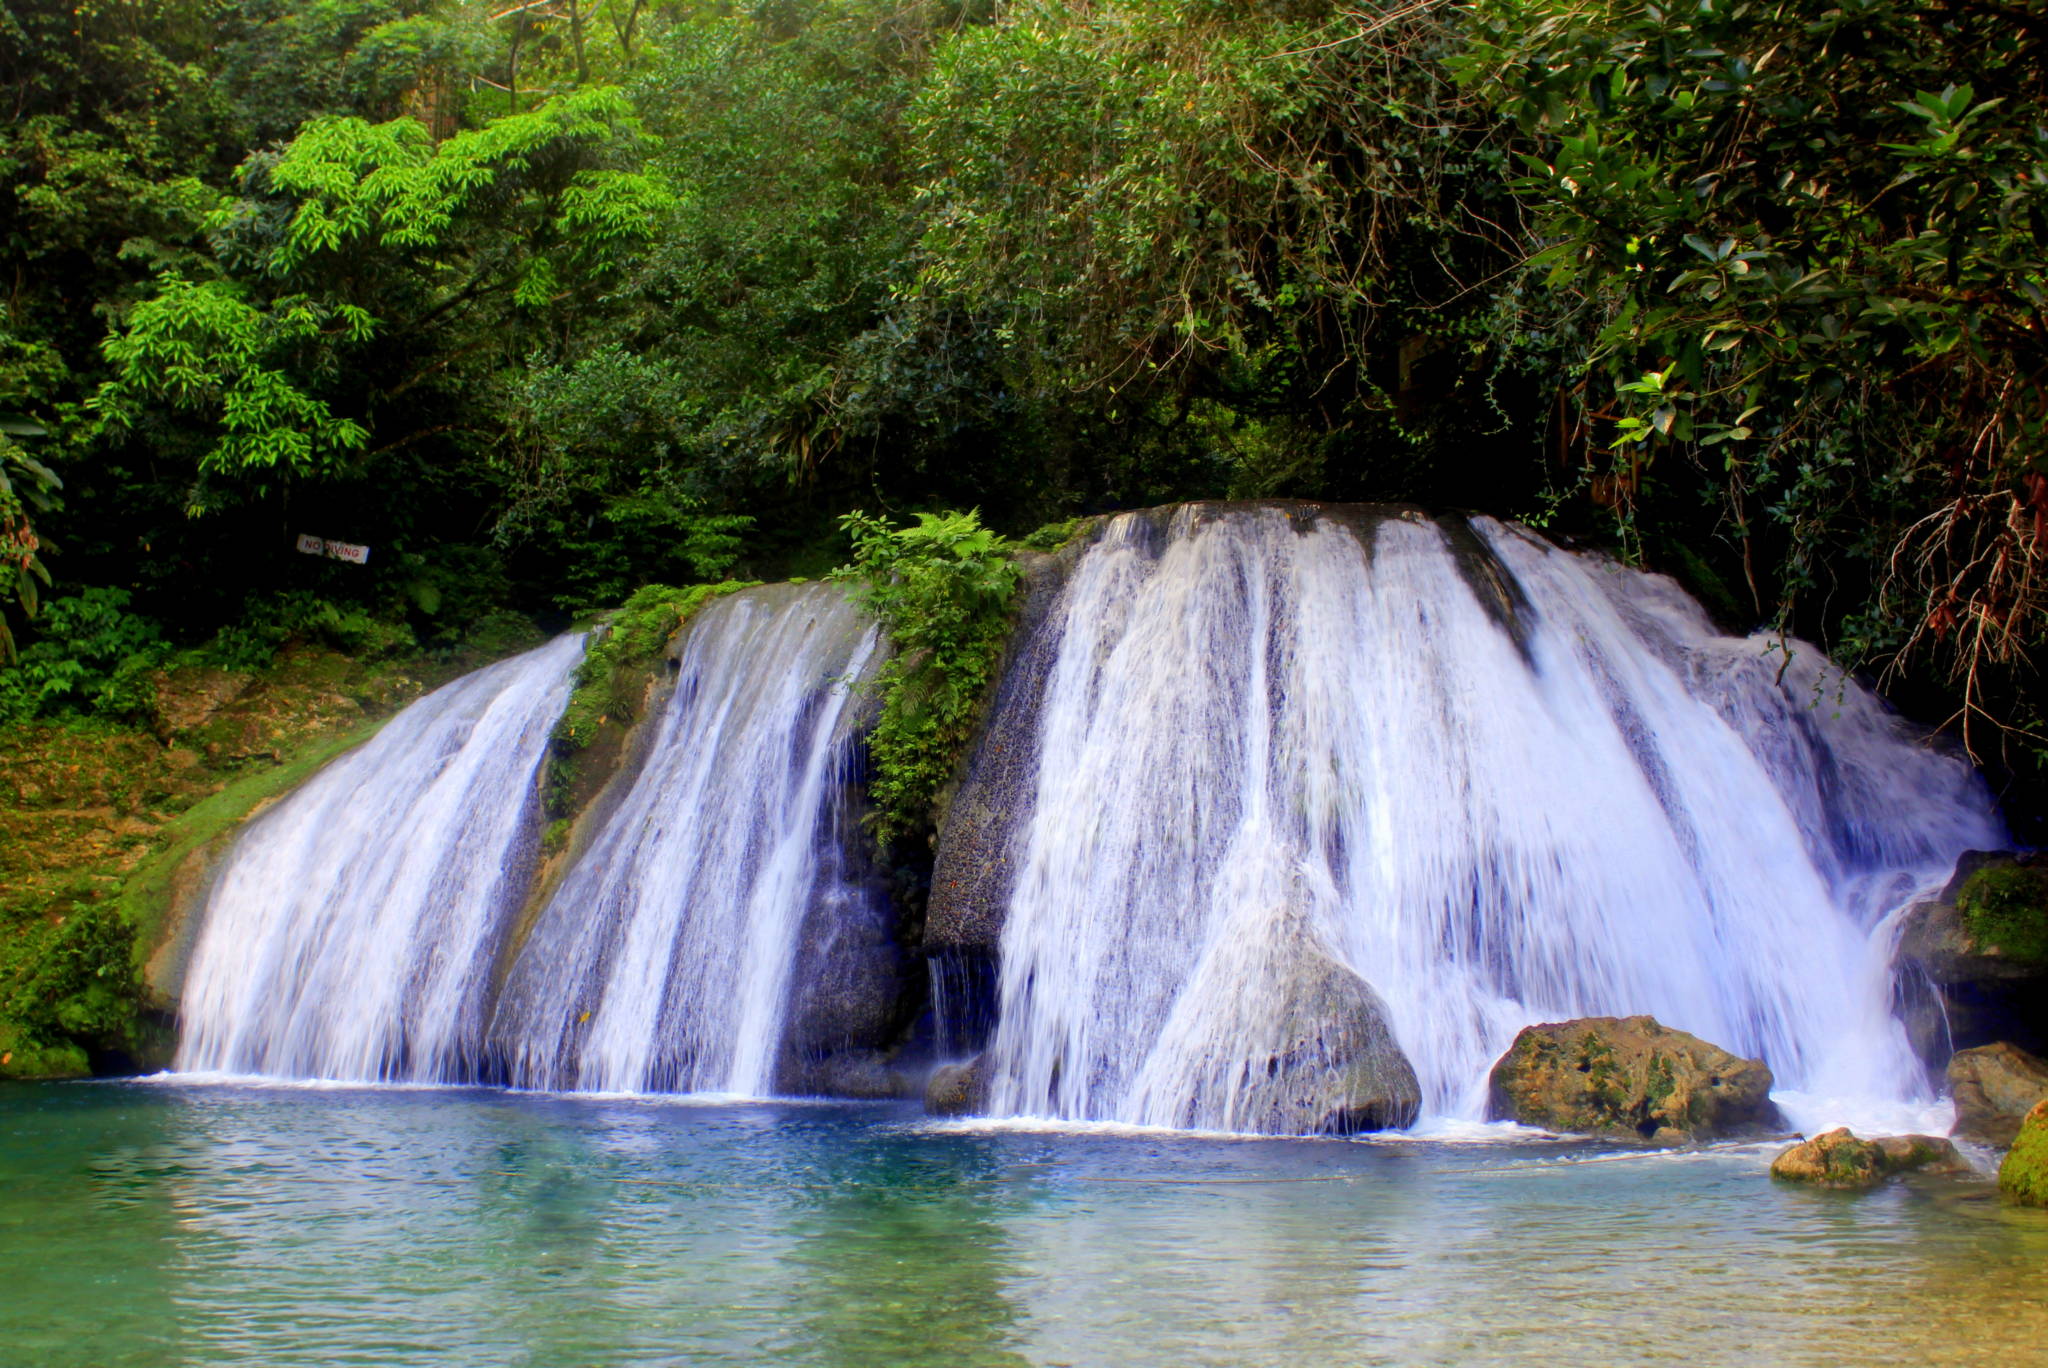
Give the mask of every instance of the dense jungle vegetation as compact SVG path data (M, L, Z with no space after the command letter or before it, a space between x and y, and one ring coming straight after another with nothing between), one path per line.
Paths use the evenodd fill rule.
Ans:
M1083 513L1207 496L1417 501L1507 515L1680 575L1731 626L1776 625L1822 641L2010 780L2035 775L2048 723L2034 664L2048 618L2044 384L2048 384L2048 12L2032 0L1704 0L1668 7L1625 0L1104 0L1041 4L954 0L8 0L1 12L0 549L6 593L0 716L123 720L146 708L150 672L175 659L247 667L307 639L360 655L447 647L493 613L554 622L623 600L639 586L823 573L857 552L871 568L976 526L908 517L967 508L1008 537ZM298 553L302 534L371 547L362 566ZM971 677L986 648L938 630Z

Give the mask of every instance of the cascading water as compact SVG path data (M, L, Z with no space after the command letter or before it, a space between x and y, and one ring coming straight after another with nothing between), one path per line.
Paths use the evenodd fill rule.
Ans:
M1965 765L1916 745L1882 706L1801 644L1726 637L1670 582L1566 552L1489 520L1440 525L1412 514L1194 506L1115 518L1079 561L1049 619L1057 641L1035 720L1037 760L1007 859L1014 863L1000 937L999 1019L986 1056L992 1113L1232 1129L1257 1116L1265 1046L1246 1026L1288 1014L1295 957L1333 957L1374 987L1431 1116L1480 1116L1489 1067L1522 1025L1583 1015L1644 1013L1771 1064L1785 1097L1894 1103L1912 1094L1920 1074L1889 1008L1887 915L1945 875L1959 851L2002 842L1987 796Z
M490 1032L505 1077L516 1086L594 1091L709 1091L761 1095L772 1091L807 910L861 900L858 891L818 886L836 879L837 861L820 859L821 845L843 839L837 809L857 746L855 681L880 659L873 624L834 585L768 586L714 602L698 613L683 647L675 690L638 778L545 907L511 971Z
M552 727L566 703L584 639L576 634L466 676L411 705L364 745L321 771L240 835L209 896L182 998L181 1070L347 1080L460 1081L471 1077L480 1057L489 979L507 918L522 892L539 813L536 776Z

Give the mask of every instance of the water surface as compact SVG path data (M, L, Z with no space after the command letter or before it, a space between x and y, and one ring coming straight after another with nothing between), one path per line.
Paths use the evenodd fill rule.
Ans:
M0 1088L0 1362L9 1365L601 1365L624 1364L1002 1365L1735 1364L2030 1363L2048 1360L2048 1215L2003 1209L1986 1184L1926 1179L1857 1198L1772 1185L1759 1149L1646 1158L1582 1142L1290 1141L935 1127L904 1107L561 1097L476 1091L95 1083Z

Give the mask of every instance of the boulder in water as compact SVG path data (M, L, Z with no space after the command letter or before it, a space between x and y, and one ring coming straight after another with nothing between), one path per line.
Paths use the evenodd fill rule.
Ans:
M1392 1037L1380 997L1362 977L1313 945L1304 944L1293 963L1275 1030L1248 1061L1236 1108L1241 1128L1261 1133L1341 1135L1403 1127L1413 1123L1420 1111L1420 1088L1412 1066Z
M2048 1096L2048 1063L2009 1043L2000 1042L1958 1052L1948 1065L1948 1082L1958 1115L1952 1134L1981 1144L2002 1147L2011 1146L2027 1113Z
M1846 1128L1838 1128L1785 1149L1773 1161L1770 1172L1775 1179L1837 1190L1860 1190L1874 1187L1898 1173L1914 1170L1942 1173L1964 1172L1969 1168L1948 1139L1912 1134L1861 1140Z
M2048 1100L2043 1100L2028 1113L1999 1170L1998 1179L2001 1192L2010 1200L2020 1205L2048 1207Z
M1903 919L1894 964L1902 1014L1915 1049L1933 1069L1940 1069L1953 1052L2005 1041L2036 1052L2048 1052L2048 864L2035 855L1973 851L1962 855L1951 880L1938 897L1913 905Z
M926 1084L925 1103L929 1114L944 1116L971 1115L985 1110L988 1096L988 1073L985 1054L967 1061L942 1065L933 1070Z
M1492 1071L1490 1116L1554 1130L1631 1137L1671 1145L1770 1129L1782 1124L1770 1096L1773 1076L1763 1061L1744 1059L1694 1036L1664 1027L1650 1016L1586 1018L1526 1027Z

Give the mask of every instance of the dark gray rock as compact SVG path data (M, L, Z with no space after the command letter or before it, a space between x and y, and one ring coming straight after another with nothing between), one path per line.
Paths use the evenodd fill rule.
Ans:
M914 1081L892 1066L893 1056L918 1007L922 969L903 944L885 873L877 865L861 822L869 807L856 764L835 765L840 780L814 838L817 864L811 899L799 928L776 1083L783 1094L869 1098L914 1095ZM876 702L869 694L863 706L848 710L833 745L849 753L873 724Z
M1305 939L1294 952L1275 1032L1263 1041L1264 1056L1251 1058L1237 1106L1245 1129L1261 1133L1338 1135L1397 1128L1412 1124L1420 1111L1420 1088L1413 1068L1394 1040L1380 996L1362 977Z
M941 1065L932 1071L925 1086L924 1095L926 1109L931 1115L950 1116L978 1114L986 1109L989 1083L986 1055L978 1055L971 1060Z
M1062 625L1055 609L1072 569L1099 532L1099 523L1055 553L1023 557L1023 585L1016 623L979 736L946 803L939 831L924 933L925 951L962 950L993 954L999 942L1023 826L1029 820L1037 770L1038 721L1043 695L1058 649Z
M2006 1041L2035 1054L2048 1053L2048 967L1982 943L1971 933L1956 900L1973 877L2008 870L2040 870L2040 858L2033 854L1972 851L1959 858L1954 876L1938 897L1913 905L1903 918L1893 964L1897 1008L1915 1050L1933 1073L1942 1071L1953 1053Z

